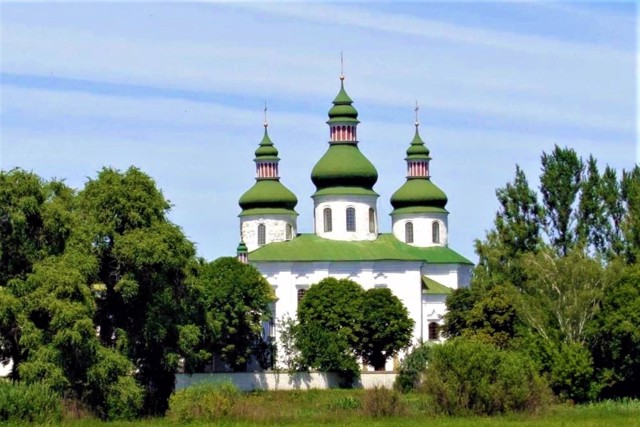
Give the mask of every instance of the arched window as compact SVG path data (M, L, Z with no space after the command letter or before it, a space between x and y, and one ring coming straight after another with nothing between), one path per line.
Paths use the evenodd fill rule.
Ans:
M285 239L287 240L291 240L292 238L292 226L291 224L287 224L286 227L286 234Z
M439 338L439 326L437 322L430 322L428 325L428 339L431 340L438 340Z
M370 208L369 211L369 232L371 233L375 233L375 212L373 208Z
M326 207L323 211L324 227L324 232L331 232L332 230L332 213L331 208Z
M346 211L346 231L351 232L355 232L356 230L355 208L351 207L348 207Z
M258 227L258 245L261 246L266 244L266 228L264 224L259 224Z
M433 243L440 243L440 230L439 223L438 221L434 221L432 224L432 231Z
M405 242L408 243L413 243L414 241L414 234L413 223L411 222L406 222L405 225Z

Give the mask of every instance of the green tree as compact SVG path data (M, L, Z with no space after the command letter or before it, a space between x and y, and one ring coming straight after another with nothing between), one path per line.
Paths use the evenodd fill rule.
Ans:
M32 270L34 263L51 255L61 254L64 250L71 227L71 204L74 192L60 181L44 181L35 174L18 169L13 169L7 172L0 170L0 287L6 286L7 282L14 278L25 278Z
M388 359L409 346L415 322L409 316L408 311L401 301L386 288L375 288L365 291L363 299L364 312L362 318L362 333L357 353L361 356L364 362L373 366L375 370L383 370Z
M582 160L573 149L555 147L551 154L543 153L541 160L542 172L540 179L541 185L540 189L543 197L546 228L552 247L556 248L561 255L566 255L576 242L575 230L571 227L574 216L574 205L581 186L582 171L584 167Z
M252 355L259 356L257 352L262 339L263 323L271 318L270 303L274 301L274 295L271 287L258 270L233 258L220 258L213 262L200 265L199 286L201 290L199 305L204 308L199 321L202 325L202 336L205 340L204 349L207 353L220 355L235 371L246 370L246 365Z
M83 247L97 260L98 268L93 280L99 290L95 320L100 332L100 340L107 347L117 349L136 365L136 380L145 388L144 413L159 414L166 410L168 399L174 387L174 377L185 343L180 341L180 331L190 323L189 315L190 307L188 279L196 267L194 248L178 227L168 221L167 214L170 206L151 178L134 167L124 172L106 168L99 173L97 178L88 182L78 196L78 209L83 225L76 230L78 241L83 242Z
M640 381L640 268L637 264L625 268L620 272L618 278L607 288L601 309L589 327L590 345L594 359L594 364L603 386L603 397L609 398L630 397L640 397L638 386Z
M358 365L356 359L356 352L361 344L364 290L356 283L347 279L326 278L310 287L298 306L298 329L296 333L296 344L300 351L302 363L309 367L326 371L335 371L340 373L348 380L352 379L358 372Z

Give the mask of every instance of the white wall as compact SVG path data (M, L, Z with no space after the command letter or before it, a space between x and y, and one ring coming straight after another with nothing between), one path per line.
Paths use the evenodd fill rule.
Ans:
M237 386L241 391L266 390L303 390L337 388L340 383L339 378L336 373L314 372L263 372L259 373L224 373L202 374L176 374L176 391L197 384L230 382ZM354 387L368 389L376 387L392 388L398 374L389 372L377 372L373 373L361 373L360 379L355 382Z
M416 344L422 336L422 306L421 261L377 261L375 262L273 262L253 263L274 288L277 299L275 310L276 324L276 340L279 340L278 320L281 320L284 316L295 317L297 310L297 289L302 288L307 288L327 277L347 278L359 284L365 289L381 286L389 288L393 294L399 298L407 308L409 315L415 322L412 344ZM388 363L388 369L392 367L391 359Z
M315 233L321 237L334 240L356 241L363 240L376 240L378 233L378 223L377 200L378 196L314 196L314 221ZM349 206L355 208L356 228L356 232L346 232L346 210ZM332 232L324 232L324 217L323 210L328 207L332 209ZM375 219L374 230L370 233L369 224L369 210L371 207L374 211Z
M413 222L414 233L414 242L409 244L419 247L442 246L448 246L448 213L416 213L412 214L394 214L392 217L392 231L395 237L405 243L405 224L409 221ZM432 233L432 225L434 221L438 221L440 225L440 243L434 243Z
M292 238L296 237L297 229L297 217L294 215L278 214L272 214L268 215L249 215L240 217L241 237L250 252L258 248L258 234L257 232L259 224L264 224L266 228L266 244L273 242L284 241L286 238L286 227L289 223L292 227Z

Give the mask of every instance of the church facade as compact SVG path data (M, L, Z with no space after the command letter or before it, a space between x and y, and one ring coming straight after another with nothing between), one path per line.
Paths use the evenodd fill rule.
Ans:
M430 172L430 153L419 133L419 124L416 117L415 135L406 152L407 180L391 197L391 233L379 233L378 194L373 190L378 178L376 167L359 150L357 137L358 113L344 87L344 77L340 76L341 86L328 115L329 135L328 149L311 171L311 179L317 189L312 196L314 207L314 233L297 233L297 197L280 182L278 151L269 137L265 120L264 136L255 153L256 183L239 199L241 240L238 250L238 258L255 266L273 287L277 300L273 308L275 322L286 316L295 317L298 304L309 287L327 277L347 278L359 283L363 288L386 287L404 303L415 322L412 342L440 340L439 327L446 309L445 299L452 289L469 286L472 262L448 247L449 226L446 194L432 182ZM278 340L278 328L272 324L268 334Z

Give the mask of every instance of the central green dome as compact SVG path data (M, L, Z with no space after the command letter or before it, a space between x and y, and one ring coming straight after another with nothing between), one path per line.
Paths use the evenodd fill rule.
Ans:
M377 171L373 164L362 154L356 145L352 144L332 144L324 155L317 163L312 170L311 177L313 184L320 190L330 187L358 187L371 190L377 181L378 177Z
M377 182L378 174L373 164L362 154L357 145L357 141L332 141L327 151L314 167L311 174L311 179L317 189L315 195L324 194L358 194L377 195L373 190L373 186ZM341 86L338 94L333 101L333 105L329 112L329 119L328 124L332 126L344 123L350 127L358 124L358 111L352 106L353 101L345 91L343 78L341 76Z

